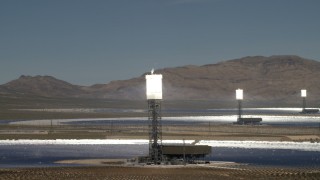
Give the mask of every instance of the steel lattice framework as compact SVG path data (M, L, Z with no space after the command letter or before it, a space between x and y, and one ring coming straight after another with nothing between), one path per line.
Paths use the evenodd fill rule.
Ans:
M155 164L160 164L162 160L162 153L161 149L162 143L162 134L161 115L161 100L150 99L152 100L148 100L148 112L149 132L149 153L150 161L154 163Z

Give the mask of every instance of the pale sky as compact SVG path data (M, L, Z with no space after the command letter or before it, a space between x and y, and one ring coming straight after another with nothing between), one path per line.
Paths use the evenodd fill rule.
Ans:
M68 82L79 85L92 85L98 83L107 83L113 80L121 80L136 77L154 68L175 67L193 64L197 65L212 64L220 61L256 55L268 56L275 55L297 55L309 59L320 60L320 0L315 0L0 0L0 84L16 79L21 75L49 75Z

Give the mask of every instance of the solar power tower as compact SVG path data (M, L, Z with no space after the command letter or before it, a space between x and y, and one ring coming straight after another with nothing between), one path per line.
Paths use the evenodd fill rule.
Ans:
M150 161L154 163L155 164L160 164L162 160L162 153L161 149L162 145L162 134L161 115L161 111L162 89L162 75L160 74L153 74L153 70L152 70L150 75L146 75L146 93L148 104L148 111L149 133L149 155Z
M303 102L302 109L304 112L306 109L306 104L307 90L306 89L302 89L301 92L301 97L303 98Z
M240 123L241 121L242 111L242 107L243 93L243 89L237 89L236 92L236 98L238 101L238 116L237 123Z

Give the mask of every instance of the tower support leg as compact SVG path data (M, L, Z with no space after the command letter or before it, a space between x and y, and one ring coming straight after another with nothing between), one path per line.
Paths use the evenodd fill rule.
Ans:
M241 100L238 100L238 120L237 121L239 125L241 123L242 109L242 104Z
M303 109L303 113L305 111L306 107L306 99L307 98L303 97L303 105L302 103L303 107L302 106Z
M153 100L148 100L148 112L149 132L149 155L150 161L154 163L155 164L160 164L162 160L162 153L161 149L162 141L162 135L161 116L161 101L152 99Z

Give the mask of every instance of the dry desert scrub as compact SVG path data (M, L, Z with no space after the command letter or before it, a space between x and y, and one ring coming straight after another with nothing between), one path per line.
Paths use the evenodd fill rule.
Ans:
M157 167L116 167L112 166L108 167L61 167L39 168L11 169L4 169L0 170L0 179L48 179L95 179L134 180L149 179L154 180L158 179L191 180L222 179L226 180L227 179L320 179L320 169L295 169L263 167L257 167L243 166L239 166L229 167L173 167L169 168Z

